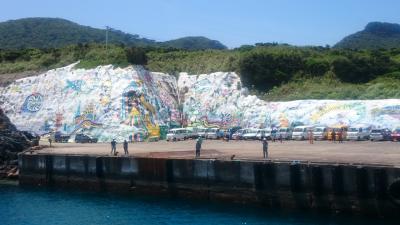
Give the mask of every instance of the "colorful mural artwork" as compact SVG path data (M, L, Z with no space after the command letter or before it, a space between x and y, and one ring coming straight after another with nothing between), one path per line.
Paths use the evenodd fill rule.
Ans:
M227 127L236 126L260 128L275 126L288 127L301 124L308 125L324 125L331 126L361 124L369 124L376 127L382 127L393 128L400 127L400 99L370 100L351 100L347 101L325 100L303 100L284 102L268 102L258 99L256 96L248 95L246 88L241 88L242 86L239 76L234 73L227 73L217 72L217 73L197 75L190 75L181 72L178 82L179 91L184 94L183 108L183 112L189 126L210 126Z
M1 108L19 129L31 131L39 134L57 131L71 135L82 132L97 137L100 141L105 142L115 138L119 141L126 139L144 140L150 136L160 136L160 127L165 130L169 126L231 127L236 126L262 128L274 126L288 127L302 124L309 125L323 125L332 126L358 124L369 124L376 127L400 128L400 99L339 101L333 100L304 100L284 102L266 102L250 94L242 85L239 76L232 72L220 72L208 74L192 75L181 73L178 80L172 75L147 71L141 67L115 68L109 65L90 69L75 69L73 64L69 66L52 70L37 76L20 79L5 87L0 87L0 98Z
M43 98L44 97L40 94L38 93L34 93L30 95L29 95L25 100L22 106L22 110L26 112L36 112L40 110L42 106Z
M176 81L175 77L159 73L148 72L141 67L114 68L110 66L100 66L96 68L87 70L83 69L75 69L74 64L69 66L52 70L38 76L24 78L16 81L8 87L0 87L1 99L1 106L16 126L22 130L26 130L40 134L58 131L72 136L81 132L97 137L104 142L115 138L119 141L127 140L131 137L138 137L143 141L147 136L160 136L160 125L168 126L170 122L169 113L173 112L173 115L179 114L176 87Z

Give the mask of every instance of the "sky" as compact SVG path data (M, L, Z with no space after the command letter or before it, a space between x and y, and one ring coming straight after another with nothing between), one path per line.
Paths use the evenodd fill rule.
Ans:
M135 34L158 41L164 41L186 36L203 36L220 41L230 48L238 47L245 44L252 44L262 42L271 42L286 43L294 45L333 45L347 35L363 29L368 22L376 21L400 23L400 0L394 0L129 0L115 0L111 1L95 0L1 0L0 15L0 21L30 17L55 17L67 19L80 24L97 28L104 28L108 26L129 33Z

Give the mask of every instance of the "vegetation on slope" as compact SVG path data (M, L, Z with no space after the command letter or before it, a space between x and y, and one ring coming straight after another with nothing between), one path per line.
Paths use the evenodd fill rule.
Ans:
M83 26L73 22L64 19L54 18L26 18L24 19L12 20L0 23L0 49L7 49L45 48L56 48L74 44L98 43L105 43L105 39L106 30L94 28L87 26ZM191 50L210 49L224 49L227 47L217 41L202 37L187 37L165 42L157 42L153 40L142 38L138 35L130 34L110 28L108 32L108 39L110 44L122 44L127 46L146 47L162 47L179 48Z
M350 35L346 37L335 45L335 48L360 49L378 49L383 48L387 49L396 48L400 48L400 25L398 24L377 22L372 22L366 25L364 30L358 32Z
M205 37L199 36L191 36L189 37L185 37L172 40L168 41L162 43L161 46L167 47L171 47L181 49L190 50L211 49L215 49L220 50L228 48L217 40L211 40Z
M63 66L80 60L79 68L92 68L99 65L112 64L119 66L126 66L130 64L140 64L146 66L149 70L176 74L183 71L193 74L208 73L218 71L235 71L239 73L245 86L258 95L267 100L324 99L368 99L399 98L400 76L400 49L360 50L344 50L321 47L295 47L286 45L268 44L258 44L254 46L245 46L231 50L214 50L190 51L168 48L148 48L126 47L122 45L110 45L107 50L104 45L92 44L86 44L50 49L0 50L0 74L32 70L43 70Z

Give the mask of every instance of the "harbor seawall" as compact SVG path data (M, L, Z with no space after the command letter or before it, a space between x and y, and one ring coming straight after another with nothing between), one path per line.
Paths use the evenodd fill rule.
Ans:
M24 153L19 155L20 185L36 185L86 189L96 191L106 191L129 192L144 194L157 194L173 196L257 204L273 208L317 210L335 212L349 212L357 214L365 214L373 216L400 217L400 168L393 167L366 165L328 164L293 162L247 161L240 160L184 159L148 158L102 156L34 154Z

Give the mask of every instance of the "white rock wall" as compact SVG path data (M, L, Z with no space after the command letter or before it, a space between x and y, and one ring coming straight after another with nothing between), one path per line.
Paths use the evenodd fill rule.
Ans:
M254 127L287 126L293 126L298 124L313 125L324 125L333 126L357 124L363 123L383 128L393 128L400 127L400 99L336 101L337 100L304 100L284 102L267 102L259 99L255 96L247 95L245 89L242 89L240 79L238 75L234 73L223 73L220 72L207 75L189 75L181 72L178 83L181 94L185 96L184 106L183 111L187 120L187 125L208 125L231 126Z
M73 65L49 71L38 76L20 79L4 88L0 88L0 99L1 107L18 129L32 131L40 134L56 131L72 135L78 132L84 132L98 137L100 141L110 141L113 137L120 141L136 134L158 135L160 125L167 125L171 123L195 126L214 126L227 127L231 126L254 127L285 126L322 124L330 126L366 123L379 127L400 128L400 99L375 100L367 101L304 100L285 102L266 102L254 96L248 95L237 74L220 72L200 75L189 75L181 72L178 82L173 76L160 73L149 72L140 67L114 68L110 66L102 66L89 70L75 69ZM179 112L179 103L183 104L183 117Z
M108 141L115 137L120 141L138 133L157 133L160 125L167 125L170 119L175 120L180 117L178 109L176 81L174 77L159 73L149 72L140 67L114 68L110 66L101 66L91 70L79 69L74 69L74 64L69 66L49 71L38 76L20 79L5 88L0 89L1 93L1 107L18 129L31 131L41 134L56 131L72 135L78 132L84 132L94 136L99 137L99 141Z

